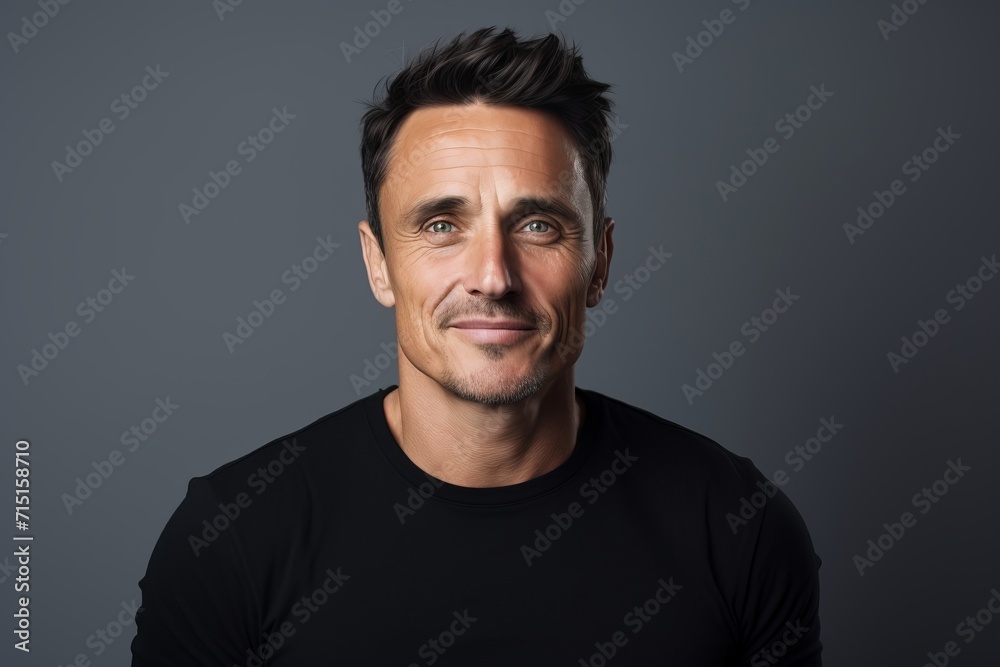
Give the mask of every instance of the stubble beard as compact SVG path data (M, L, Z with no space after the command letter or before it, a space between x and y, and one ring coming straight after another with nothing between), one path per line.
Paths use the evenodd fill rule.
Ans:
M508 380L499 380L490 369L478 371L467 377L460 377L450 370L446 371L440 381L441 386L464 400L487 405L498 405L518 403L534 395L543 388L548 378L548 363L533 364L531 373ZM501 362L510 351L509 346L498 344L480 344L475 346L492 361Z

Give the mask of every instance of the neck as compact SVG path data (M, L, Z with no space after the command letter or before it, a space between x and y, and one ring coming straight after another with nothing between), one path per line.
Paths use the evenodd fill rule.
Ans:
M425 472L447 483L467 487L493 487L517 484L547 473L568 459L574 448L579 427L583 419L583 402L576 397L573 367L554 379L533 395L515 404L485 405L460 398L414 367L399 353L399 387L385 396L383 407L390 430L408 458Z

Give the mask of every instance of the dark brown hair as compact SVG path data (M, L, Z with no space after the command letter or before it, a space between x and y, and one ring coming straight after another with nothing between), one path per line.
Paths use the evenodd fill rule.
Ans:
M612 158L611 140L612 101L604 95L612 86L588 78L576 45L569 46L555 34L521 41L510 27L494 35L495 26L478 30L469 35L462 33L442 48L439 40L422 51L390 80L386 78L383 98L369 103L361 121L361 157L369 225L384 252L382 224L379 208L380 190L386 178L392 145L400 127L408 114L417 108L434 105L479 103L527 107L547 111L561 121L575 141L583 159L594 212L593 227L595 244L604 230L606 182Z

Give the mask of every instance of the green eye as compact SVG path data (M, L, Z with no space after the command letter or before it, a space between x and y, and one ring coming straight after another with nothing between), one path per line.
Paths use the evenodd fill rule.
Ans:
M450 231L450 229L442 229L441 226L451 226L452 223L445 221L438 221L430 224L430 230L436 232L443 232Z
M545 232L549 230L550 224L545 221L538 220L530 222L527 226L533 231L540 232ZM531 227L535 225L542 225L546 227L543 229L533 228Z

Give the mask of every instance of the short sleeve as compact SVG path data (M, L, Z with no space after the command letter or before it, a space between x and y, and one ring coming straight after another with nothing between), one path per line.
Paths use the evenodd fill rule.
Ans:
M248 648L260 634L255 630L259 617L259 606L247 573L247 562L236 535L239 518L230 519L234 505L218 498L207 478L193 478L189 484L187 494L167 523L152 552L145 575L139 583L143 600L136 617L137 634L132 643L132 667L229 666L246 662Z
M822 663L821 653L819 607L819 568L823 562L814 550L811 538L801 515L788 497L754 467L755 477L774 493L763 506L760 521L747 526L747 537L754 540L751 558L746 570L746 590L743 608L739 614L741 645L739 665L743 667L761 667L778 663L784 667L820 667ZM757 528L756 535L751 527Z

